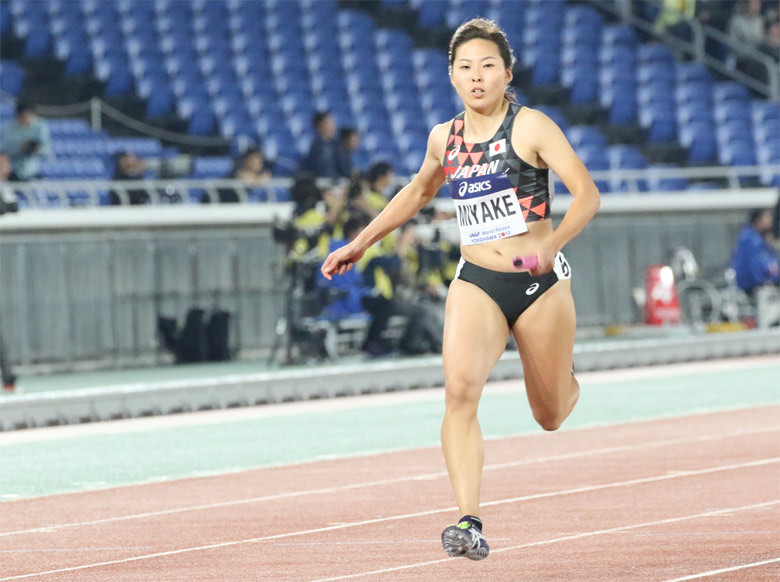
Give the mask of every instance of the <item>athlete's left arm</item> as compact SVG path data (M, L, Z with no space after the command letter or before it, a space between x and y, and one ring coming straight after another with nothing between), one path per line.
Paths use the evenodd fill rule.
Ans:
M598 190L583 163L574 151L561 129L546 114L531 109L523 121L525 134L531 142L531 146L537 154L559 177L573 196L573 200L563 219L547 241L555 254L581 232L600 208L600 198Z

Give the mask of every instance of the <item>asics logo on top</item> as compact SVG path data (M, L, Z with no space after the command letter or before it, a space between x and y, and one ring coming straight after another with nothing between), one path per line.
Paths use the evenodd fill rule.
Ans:
M530 286L526 289L525 294L530 296L531 295L535 293L539 288L539 284L540 283L536 282Z
M450 161L454 160L457 155L459 154L460 150L460 145L458 144L449 152L448 156L448 160Z
M459 186L458 191L459 196L463 197L466 193L473 194L489 190L491 189L491 181L483 181L470 184L464 182Z

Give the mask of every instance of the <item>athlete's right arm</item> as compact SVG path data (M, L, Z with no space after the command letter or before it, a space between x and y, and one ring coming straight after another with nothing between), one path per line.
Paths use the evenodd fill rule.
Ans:
M355 239L347 245L338 249L329 255L321 267L321 271L324 277L330 280L334 274L342 274L353 267L369 247L406 222L411 218L435 196L445 179L442 162L450 124L446 123L435 126L429 136L425 157L418 173L411 182L396 194L387 205Z

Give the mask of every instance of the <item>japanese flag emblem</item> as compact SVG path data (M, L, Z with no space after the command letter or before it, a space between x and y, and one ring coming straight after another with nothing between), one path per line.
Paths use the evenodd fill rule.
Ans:
M489 146L489 156L492 157L499 154L506 152L506 140L505 138L492 143Z

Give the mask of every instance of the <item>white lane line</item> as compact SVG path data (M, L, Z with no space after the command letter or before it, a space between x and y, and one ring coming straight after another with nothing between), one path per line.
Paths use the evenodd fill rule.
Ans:
M324 494L417 481L444 478L448 476L447 471L442 471L401 477L315 489L298 491L199 505L119 516L115 516L101 519L60 524L55 524L20 530L0 532L0 537L34 533L47 533L66 528L98 525L165 515L172 515L195 511L207 510L307 496ZM652 448L732 438L780 431L779 427L743 430L726 433L718 433L687 438L645 442L637 445L624 445L534 458L484 466L483 471L493 471L528 465L602 455L634 451Z
M721 569L698 573L665 581L666 582L681 582L703 578L725 573L737 571L750 568L757 567L774 563L780 563L780 557L736 566Z
M5 581L81 570L104 566L128 563L137 561L252 543L275 540L364 526L457 511L456 506L411 513L346 523L261 537L230 541L144 555L59 569L20 575L7 578L1 578L0 582ZM751 462L713 467L706 469L668 474L645 478L577 488L573 489L499 500L482 504L482 506L491 506L552 497L569 495L655 482L702 475L725 471L763 466L780 462L780 458L771 458ZM555 541L561 541L594 535L590 532L562 538ZM720 514L740 508L733 508L729 510L719 510L699 515ZM745 507L758 507L780 503L779 500ZM606 533L638 526L626 526L602 531ZM543 541L516 547L528 547L534 545L541 545L550 541ZM676 519L662 520L651 524L673 523Z
M746 511L768 507L780 504L780 499L767 502L738 507L728 508L701 513L630 525L581 533L507 547L497 549L492 552L494 554L550 544L575 540L643 528L720 515L741 511ZM454 559L452 557L395 567L315 580L311 582L330 582L357 578L422 567L448 562ZM669 582L674 582L691 579L691 578L680 578ZM718 573L731 570L731 568L715 572ZM771 560L767 563L779 560Z

